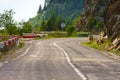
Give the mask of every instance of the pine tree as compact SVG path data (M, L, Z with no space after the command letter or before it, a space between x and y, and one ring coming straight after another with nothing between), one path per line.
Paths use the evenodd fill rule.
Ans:
M62 17L63 16L58 16L60 17L57 17L56 25L55 26L57 30L61 30Z
M40 4L39 9L37 13L38 15L42 10L42 8Z
M53 31L55 29L56 17L55 12L53 11L47 23L48 28L46 29L49 31Z
M24 25L23 28L23 32L26 33L31 33L32 31L32 26L29 21L27 22L26 22L22 25Z

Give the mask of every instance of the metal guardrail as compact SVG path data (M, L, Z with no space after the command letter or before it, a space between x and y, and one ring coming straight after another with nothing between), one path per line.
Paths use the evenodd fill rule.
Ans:
M11 48L19 45L20 43L20 38L19 37L16 37L9 39L6 41L0 42L0 51L7 51L11 49Z

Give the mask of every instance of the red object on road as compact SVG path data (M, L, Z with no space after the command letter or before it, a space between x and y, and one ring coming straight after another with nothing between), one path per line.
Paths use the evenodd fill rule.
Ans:
M35 36L33 35L24 35L23 38L35 38Z

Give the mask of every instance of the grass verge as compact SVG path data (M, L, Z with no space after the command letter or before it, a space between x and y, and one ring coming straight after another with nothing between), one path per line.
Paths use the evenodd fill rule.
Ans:
M105 48L109 43L110 45L110 41L108 41L102 44L97 44L96 41L91 41L93 42L82 42L82 45L86 46L100 50L104 50L102 51L107 50ZM120 51L117 51L114 49L108 51L116 54L120 56Z

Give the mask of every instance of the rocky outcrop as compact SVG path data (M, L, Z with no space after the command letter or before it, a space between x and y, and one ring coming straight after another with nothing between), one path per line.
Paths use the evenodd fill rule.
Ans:
M105 31L108 35L112 35L112 37L113 41L116 37L120 37L120 0L113 0L115 1L111 0L110 0L109 4L104 14L104 16L105 22L104 20L105 24Z
M111 44L115 42L116 41L116 44L114 44L111 46L107 48L111 49L116 48L116 50L120 50L120 40L117 41L116 40L116 39L120 39L120 0L85 0L85 7L79 20L77 24L77 26L81 31L81 29L85 30L89 31L88 30L94 33L97 32L97 33L101 31L104 31L104 35L103 37L107 35L108 36L112 38L111 40Z
M92 28L91 29L90 31L94 31L95 28L95 31L99 32L99 29L104 30L105 34L109 36L112 36L113 41L116 37L120 37L120 0L85 0L85 7L80 19L78 22L79 26L83 28L84 29ZM98 27L100 28L96 28L99 22L103 25L101 26Z

